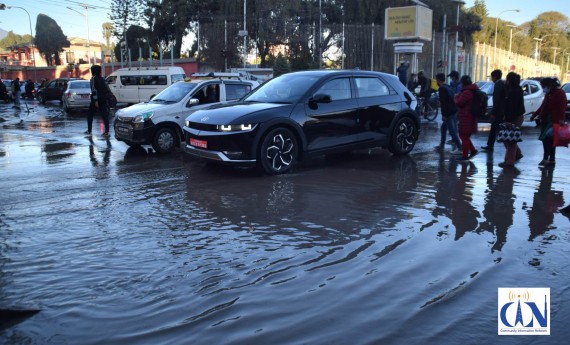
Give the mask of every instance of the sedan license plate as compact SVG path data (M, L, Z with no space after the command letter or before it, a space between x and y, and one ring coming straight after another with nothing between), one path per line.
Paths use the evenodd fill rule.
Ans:
M190 138L190 145L193 146L201 148L207 149L207 141L203 140L193 139L195 138Z
M83 99L88 99L89 97L90 96L86 94L82 94L81 97Z

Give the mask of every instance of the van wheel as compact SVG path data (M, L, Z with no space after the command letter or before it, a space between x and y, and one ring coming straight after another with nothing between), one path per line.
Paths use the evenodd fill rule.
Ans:
M159 153L169 153L173 151L176 146L176 140L178 140L178 136L175 131L171 128L166 127L158 130L155 135L152 144L154 150Z

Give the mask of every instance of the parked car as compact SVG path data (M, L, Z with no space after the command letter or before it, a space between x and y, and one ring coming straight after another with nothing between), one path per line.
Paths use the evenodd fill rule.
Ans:
M65 111L68 112L74 109L89 108L91 91L90 81L86 80L70 80L67 84L67 88L63 94L62 99L62 105Z
M58 78L49 82L46 87L39 89L36 96L38 101L43 104L47 101L56 100L63 101L63 93L66 91L68 82L72 80L83 80L80 78Z
M378 72L355 70L316 70L285 74L267 81L238 102L219 105L195 112L188 116L184 129L186 144L185 149L190 155L214 162L238 166L258 167L267 174L281 174L290 171L300 159L336 152L375 147L382 147L397 155L407 154L414 148L420 129L420 119L415 110L417 103L415 98L394 75Z
M240 79L238 74L214 74L208 74L208 78L176 82L158 94L148 102L136 104L117 111L114 126L116 139L124 142L130 146L151 145L157 153L168 153L173 151L176 147L180 147L184 137L182 129L187 116L196 111L215 104L238 100L260 84L256 81Z
M570 83L565 83L562 87L563 90L565 91L567 99L567 105L565 113L566 115L566 119L569 120L570 120Z
M520 82L523 89L525 112L527 115L537 110L540 106L544 98L544 94L541 86L539 81L531 79L527 79ZM492 82L485 82L480 88L488 94L488 109L485 117L479 119L479 122L491 122L490 113L492 109L493 103L492 94L493 96L494 86L495 84Z

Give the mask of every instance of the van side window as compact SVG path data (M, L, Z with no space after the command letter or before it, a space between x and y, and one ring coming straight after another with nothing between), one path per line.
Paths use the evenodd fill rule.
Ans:
M235 100L239 99L249 92L250 90L251 92L251 85L247 84L227 84L225 85L226 89L226 100L230 101L231 100Z
M115 84L116 82L117 76L110 76L106 78L106 83L109 84Z

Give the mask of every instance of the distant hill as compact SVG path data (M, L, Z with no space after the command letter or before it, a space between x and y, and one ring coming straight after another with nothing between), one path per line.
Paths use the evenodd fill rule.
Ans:
M4 39L8 34L8 31L4 30L0 28L0 40Z

